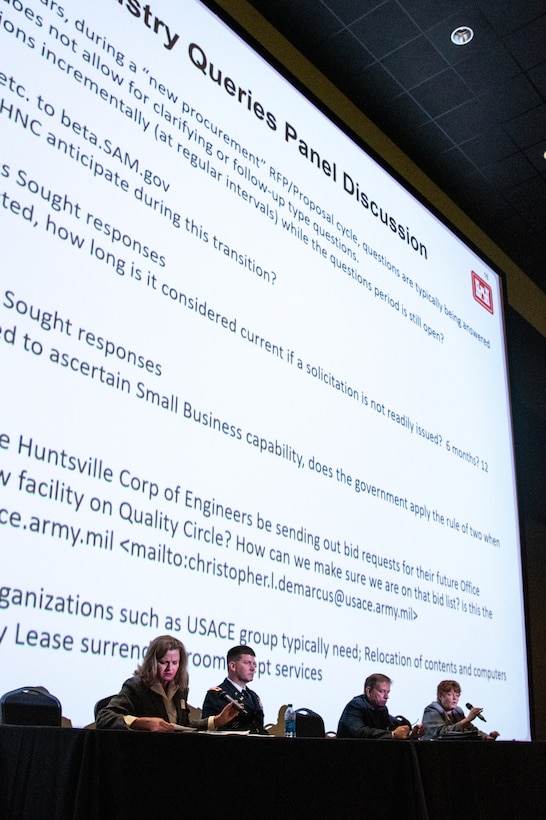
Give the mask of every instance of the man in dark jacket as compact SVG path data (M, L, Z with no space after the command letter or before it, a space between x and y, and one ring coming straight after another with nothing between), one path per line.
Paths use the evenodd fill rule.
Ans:
M228 675L219 686L209 689L205 697L202 710L202 719L218 714L218 706L222 710L226 704L233 701L238 704L239 714L222 729L232 731L249 731L254 734L268 734L264 729L264 715L262 703L257 693L248 688L247 684L253 680L256 668L256 662L254 650L250 646L240 645L231 648L227 655L227 667Z
M364 686L364 694L355 697L347 705L343 711L338 725L337 736L341 738L394 739L419 738L423 733L422 725L418 724L412 728L410 722L402 716L393 717L389 714L386 704L390 693L391 679L385 675L377 673L367 677Z

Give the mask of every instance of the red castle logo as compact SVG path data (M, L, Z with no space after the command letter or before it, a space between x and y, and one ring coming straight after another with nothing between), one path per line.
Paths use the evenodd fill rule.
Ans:
M489 312L492 314L494 313L492 292L491 286L473 271L472 272L472 290L474 299L480 304Z

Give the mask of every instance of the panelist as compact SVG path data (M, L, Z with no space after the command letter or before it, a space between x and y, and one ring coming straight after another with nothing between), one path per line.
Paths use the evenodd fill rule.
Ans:
M411 723L405 718L401 716L394 717L389 714L386 704L389 697L392 681L388 676L376 673L369 676L364 683L364 693L353 698L345 707L338 724L337 738L358 738L388 740L413 739L419 738L424 734L424 730L421 724L417 724L412 728Z
M425 728L424 740L437 740L448 737L454 739L461 739L472 738L484 740L494 740L500 735L496 730L488 733L479 730L472 722L484 710L480 707L472 707L466 717L463 710L457 705L462 690L456 680L443 680L437 686L437 699L425 708L423 716L423 724Z
M170 732L175 731L175 726L191 727L198 730L213 730L223 728L237 713L237 708L231 704L219 709L219 714L211 715L208 719L190 720L187 702L188 688L187 655L184 645L176 638L169 636L160 636L152 640L146 651L143 662L136 670L134 676L125 681L119 694L112 697L106 706L98 712L95 725L100 729L127 729L139 731L149 731Z
M248 731L253 734L268 734L264 727L264 713L262 703L257 693L250 689L247 684L252 682L256 669L255 651L250 647L245 645L238 645L230 649L227 654L227 676L221 684L208 690L205 697L202 710L202 717L206 718L219 712L226 703L234 700L238 704L236 716L224 728L231 731Z

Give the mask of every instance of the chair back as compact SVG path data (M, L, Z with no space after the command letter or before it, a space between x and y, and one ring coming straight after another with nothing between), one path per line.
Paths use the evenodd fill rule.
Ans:
M325 738L325 727L323 719L319 714L308 708L301 708L296 710L296 737L304 737Z
M46 726L61 726L62 714L60 701L45 688L40 686L33 687L22 687L5 693L0 699L0 711L2 722L8 724Z
M94 707L94 715L95 721L100 710L106 706L115 695L111 695L102 698L97 701Z

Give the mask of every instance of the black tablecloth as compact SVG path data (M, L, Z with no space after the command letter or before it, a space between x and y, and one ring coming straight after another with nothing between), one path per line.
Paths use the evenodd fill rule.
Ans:
M182 733L162 734L9 726L0 726L0 817L10 820L68 820L116 820L120 818L183 817L213 818L300 817L361 818L419 820L530 820L546 818L546 743L437 743L324 739L220 736Z

